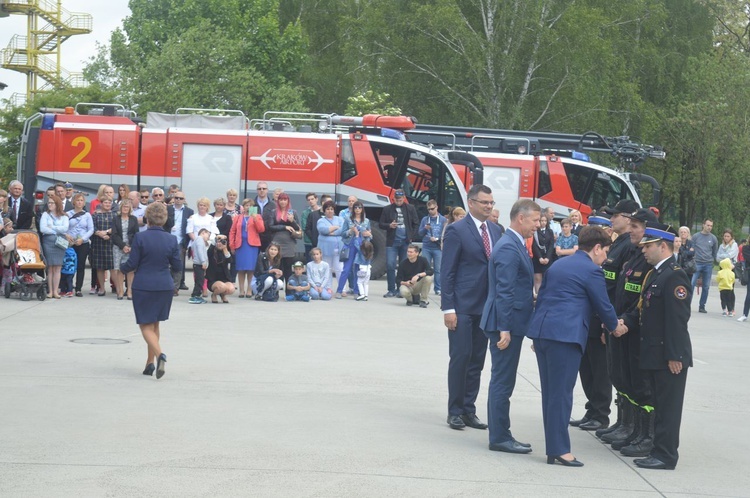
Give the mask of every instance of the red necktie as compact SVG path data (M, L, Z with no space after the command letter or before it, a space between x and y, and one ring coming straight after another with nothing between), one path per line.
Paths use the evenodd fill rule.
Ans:
M480 227L481 229L483 242L485 253L489 260L491 253L491 248L489 236L487 230L486 224L482 223Z

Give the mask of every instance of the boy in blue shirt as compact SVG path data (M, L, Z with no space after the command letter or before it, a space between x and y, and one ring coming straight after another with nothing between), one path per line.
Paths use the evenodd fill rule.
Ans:
M305 266L301 261L297 261L292 266L294 274L289 277L286 288L285 300L290 301L298 301L309 302L310 298L309 291L311 286L310 285L307 277L304 273Z
M72 246L69 246L64 254L63 263L61 270L60 293L62 296L69 297L73 297L73 276L76 272L77 264L77 255Z

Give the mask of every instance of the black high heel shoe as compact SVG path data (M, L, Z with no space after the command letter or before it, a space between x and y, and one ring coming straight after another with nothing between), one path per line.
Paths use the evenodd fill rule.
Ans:
M163 354L160 354L157 361L156 378L159 379L165 374L165 364L167 360L166 355L162 353Z
M581 467L585 465L576 459L570 460L566 460L559 456L547 456L547 464L553 464L557 462L561 463L563 466L574 467Z
M149 363L146 367L143 372L143 375L152 376L155 370L155 366L153 363Z

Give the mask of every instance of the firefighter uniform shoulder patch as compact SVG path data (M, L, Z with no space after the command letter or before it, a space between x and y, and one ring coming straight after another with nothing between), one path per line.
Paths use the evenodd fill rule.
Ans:
M683 300L687 298L688 294L688 292L685 286L680 285L680 286L675 287L674 294L677 299Z

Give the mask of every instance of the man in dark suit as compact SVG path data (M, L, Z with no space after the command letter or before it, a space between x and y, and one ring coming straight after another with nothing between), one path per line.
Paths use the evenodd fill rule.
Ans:
M692 348L687 325L690 317L691 286L689 277L672 259L675 234L671 227L655 222L647 222L644 236L640 244L646 260L654 269L646 276L641 294L641 304L623 317L628 335L640 330L640 369L649 381L653 395L655 422L652 449L647 457L633 460L636 466L651 469L674 469L678 460L679 435L688 367L692 366Z
M181 259L183 266L182 271L173 273L175 287L175 291L182 290L189 290L185 283L185 261L188 245L191 239L186 235L187 221L195 212L185 204L185 197L184 193L180 191L175 191L172 196L173 206L171 206L174 216L174 225L171 231L172 235L176 238L180 248Z
M487 339L480 328L480 321L487 294L487 277L489 256L493 245L499 240L501 235L497 226L487 221L494 203L491 189L483 185L474 185L468 193L470 215L446 227L443 242L443 253L441 265L441 308L444 313L444 321L448 331L450 361L448 371L448 423L452 429L463 429L466 425L479 429L488 428L476 416L475 402L479 391L481 371L486 357Z
M13 223L13 230L22 229L30 229L34 218L33 205L30 201L23 197L24 187L20 181L14 180L9 184L9 192L10 196L8 200L9 210L9 216Z
M573 393L582 356L587 345L592 314L597 314L607 331L615 331L620 323L606 292L605 277L600 265L606 260L608 250L612 242L610 234L599 226L582 227L579 240L579 250L571 256L558 261L546 272L537 300L536 307L526 335L533 340L539 368L547 459L547 463L559 462L567 466L583 466L571 453L568 425L572 409Z
M489 347L492 359L492 368L488 404L489 450L513 453L531 453L530 445L516 441L510 431L510 400L515 384L522 343L533 308L533 267L525 242L540 225L541 207L530 199L521 199L514 204L510 213L511 222L504 235L493 249L489 266L489 293L483 309L480 326L489 340Z

